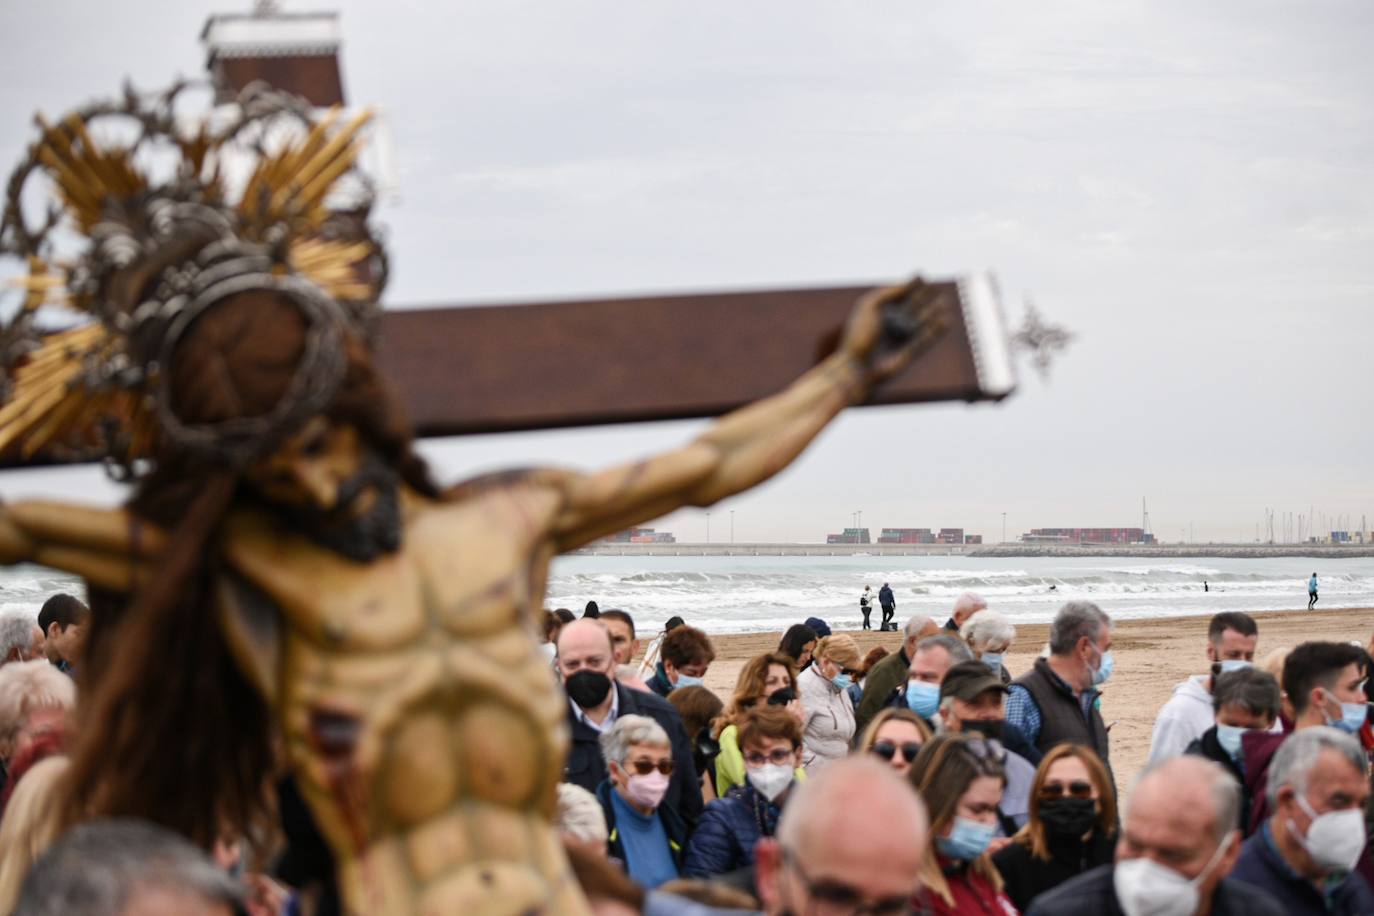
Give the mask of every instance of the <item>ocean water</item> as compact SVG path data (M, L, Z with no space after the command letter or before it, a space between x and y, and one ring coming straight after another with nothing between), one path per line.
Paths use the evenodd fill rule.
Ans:
M663 557L571 556L557 558L551 571L545 607L567 607L579 613L589 599L604 608L621 607L632 612L640 629L653 632L674 614L713 633L775 631L814 615L837 627L855 628L861 621L857 603L864 584L890 583L896 595L899 620L918 612L944 619L957 595L972 590L1017 622L1048 622L1062 602L1076 597L1094 601L1114 617L1133 618L1209 614L1224 610L1305 610L1307 577L1315 570L1320 580L1320 608L1374 607L1374 558L1342 559L1284 558L1245 559L1051 558L897 557ZM83 594L79 580L35 565L0 568L0 612L35 611L49 595L62 590Z
M865 583L876 589L888 581L896 596L898 621L917 612L945 620L957 595L972 590L1018 623L1048 622L1063 602L1076 598L1092 600L1116 618L1143 618L1210 614L1225 610L1305 610L1308 578L1315 570L1320 581L1319 608L1374 607L1374 558L1318 559L1297 557L1253 559L1048 558L902 557L663 557L569 556L556 559L549 581L547 608L566 607L580 613L587 600L596 600L601 608L622 607L634 614L638 628L652 632L673 614L710 632L774 631L816 615L834 627L857 628L861 620L857 601Z

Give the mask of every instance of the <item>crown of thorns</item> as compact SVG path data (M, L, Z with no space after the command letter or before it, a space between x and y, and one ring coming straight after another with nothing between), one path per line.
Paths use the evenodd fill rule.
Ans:
M54 125L37 116L40 135L10 177L0 235L0 255L24 259L27 274L17 281L21 300L0 323L0 459L29 458L40 452L58 459L101 459L121 474L134 474L161 445L238 466L260 456L333 399L344 374L343 336L347 327L367 336L388 271L384 251L366 222L373 198L371 185L357 167L358 142L367 112L343 123L337 108L319 116L303 99L256 85L190 128L176 103L189 84L181 83L162 93L143 96L126 87L122 100L79 108ZM165 371L179 342L198 317L238 293L273 290L299 307L307 326L303 355L285 397L266 414L203 424L184 423L172 409ZM107 122L123 122L125 141L93 138ZM41 219L29 219L35 185L47 205ZM65 260L58 251L75 236L77 254ZM248 173L230 202L235 170ZM54 330L55 312L68 315Z

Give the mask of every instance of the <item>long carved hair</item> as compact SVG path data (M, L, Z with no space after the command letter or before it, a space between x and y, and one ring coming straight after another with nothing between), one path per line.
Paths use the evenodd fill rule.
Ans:
M85 656L78 672L82 701L70 772L68 822L95 816L135 816L162 824L207 847L225 831L251 832L271 813L269 788L275 765L273 724L266 703L235 666L219 628L212 587L222 567L217 543L221 525L243 486L235 469L163 448L151 473L139 483L128 505L135 520L147 520L170 535L150 577L126 596L92 589L92 618ZM265 414L286 393L304 349L305 321L299 309L280 293L245 292L203 314L189 330L169 371L176 410L183 421L194 423ZM356 426L364 442L412 488L430 497L437 493L422 460L413 452L409 422L386 383L375 372L365 343L351 334L347 338L347 373L327 416Z

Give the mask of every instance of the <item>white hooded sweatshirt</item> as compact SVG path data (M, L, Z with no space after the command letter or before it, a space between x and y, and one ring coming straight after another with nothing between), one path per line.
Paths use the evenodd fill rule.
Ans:
M1176 685L1173 695L1159 711L1155 724L1147 765L1151 766L1163 760L1182 755L1189 745L1215 724L1212 696L1208 688L1211 675L1195 675Z

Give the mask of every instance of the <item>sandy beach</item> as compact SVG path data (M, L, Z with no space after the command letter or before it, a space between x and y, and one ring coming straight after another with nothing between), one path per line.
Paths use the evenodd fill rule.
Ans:
M1208 617L1177 617L1164 619L1120 621L1114 631L1115 672L1103 692L1102 708L1105 721L1111 724L1111 759L1124 791L1146 760L1155 714L1182 679L1206 671L1205 642ZM1258 658L1277 648L1315 639L1367 642L1374 631L1374 607L1307 612L1302 610L1254 613L1260 627ZM741 666L749 657L776 648L780 633L757 633L713 636L718 657L707 673L706 684L727 702ZM1006 664L1015 676L1028 671L1047 640L1048 624L1020 626ZM864 652L879 644L896 652L902 640L899 633L849 631Z

